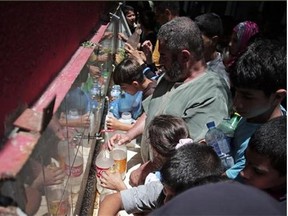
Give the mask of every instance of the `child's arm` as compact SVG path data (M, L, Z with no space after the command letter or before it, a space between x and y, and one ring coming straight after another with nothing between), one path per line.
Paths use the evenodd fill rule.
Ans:
M135 213L141 213L145 212L146 213L156 208L158 198L163 188L163 184L159 181L155 181L149 183L145 185L141 185L137 187L130 188L113 194L107 195L101 203L99 209L98 214L99 216L104 215L115 215L121 210L125 210L128 214Z
M107 195L101 203L100 203L98 212L98 216L108 216L113 215L113 216L117 215L118 212L123 209L122 201L121 196L119 192L116 193Z
M133 125L131 124L126 124L122 122L121 122L115 118L113 117L108 117L107 121L106 121L108 129L118 130L127 131L131 128L132 128Z
M66 119L65 115L61 114L61 116L59 120L59 121L62 126L75 127L84 127L86 128L90 126L90 124L89 113L87 113L81 116L79 117L81 118L75 119Z
M147 162L143 164L138 168L131 172L129 182L131 186L137 186L145 183L145 179L149 173L153 172L157 170L158 166L157 164L152 162L153 161L147 161Z

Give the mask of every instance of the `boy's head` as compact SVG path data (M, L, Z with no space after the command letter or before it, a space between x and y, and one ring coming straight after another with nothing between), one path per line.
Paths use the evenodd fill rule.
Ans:
M169 158L174 154L176 145L178 144L180 139L184 139L189 137L189 131L187 126L185 122L182 118L170 115L159 115L154 118L150 123L148 129L148 136L149 142L152 148L152 160L158 162L160 161L160 166L162 166L167 157Z
M229 72L230 79L232 88L235 90L234 105L235 110L242 116L248 119L256 118L262 116L271 114L273 111L281 102L286 96L286 51L285 46L283 46L278 42L266 39L259 39L249 46L247 51L241 56L234 67Z
M162 25L176 17L179 16L180 7L179 6L179 2L177 1L155 1L154 4L154 8L155 16L156 20L159 25Z
M223 26L221 18L217 14L213 13L205 13L205 14L198 16L194 19L195 22L198 26L202 34L202 36L204 44L205 60L210 62L211 55L216 51L216 47L219 39L222 36L223 32Z
M116 66L114 71L113 74L113 80L116 85L120 85L122 90L132 95L137 94L135 93L141 90L141 84L144 82L145 78L141 70L140 71L140 66L138 62L135 59L131 58L126 58Z
M256 187L260 189L274 189L280 186L286 185L287 161L287 120L286 116L283 116L272 119L258 128L252 136L249 142L248 147L245 153L246 161L245 168L241 172L241 176L245 183Z
M183 146L177 149L174 155L165 163L160 171L161 177L161 182L163 183L164 187L163 191L166 196L164 203L166 202L176 195L192 187L200 185L211 182L216 182L222 180L221 174L223 173L223 169L221 164L221 160L211 146L208 146L204 144L192 143Z

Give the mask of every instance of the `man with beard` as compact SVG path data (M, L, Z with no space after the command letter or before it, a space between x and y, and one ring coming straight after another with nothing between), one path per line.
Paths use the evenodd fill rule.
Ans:
M154 93L143 102L144 113L138 119L132 128L125 134L116 134L107 142L110 149L116 141L121 144L127 143L138 136L142 134L141 149L141 154L144 164L130 174L130 183L132 186L141 184L149 172L158 170L157 162L150 157L149 148L149 137L147 133L147 126L152 119L157 115L164 114L169 114L182 117L188 125L191 138L197 142L203 140L207 130L206 123L212 120L217 124L225 117L229 116L229 111L231 99L229 89L225 81L213 73L207 73L203 51L203 42L200 31L196 24L188 17L178 17L161 26L158 34L160 57L160 64L163 64L165 68L165 73L160 77Z

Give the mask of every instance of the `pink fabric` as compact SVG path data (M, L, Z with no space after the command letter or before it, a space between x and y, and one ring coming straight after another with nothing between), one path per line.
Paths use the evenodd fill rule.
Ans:
M251 21L246 21L240 23L234 27L233 31L236 32L238 40L238 47L239 53L241 53L247 48L248 44L250 38L259 32L259 28L257 24Z
M193 142L193 140L189 138L185 138L187 139L180 139L179 142L175 147L175 149L181 148L180 147L185 145L188 144L192 144Z
M250 38L259 32L259 28L257 24L251 21L245 21L238 24L233 28L233 32L235 32L237 36L238 40L237 49L238 50L236 55L229 54L229 56L228 57L223 59L223 62L226 68L229 68L241 55L247 48L249 43Z

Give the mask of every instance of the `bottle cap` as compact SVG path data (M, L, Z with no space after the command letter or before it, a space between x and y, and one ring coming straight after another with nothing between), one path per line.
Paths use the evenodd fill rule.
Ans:
M126 120L127 119L131 119L132 117L130 112L124 112L121 114L121 118Z
M215 127L215 122L213 121L209 122L206 124L206 125L208 129L211 128Z

